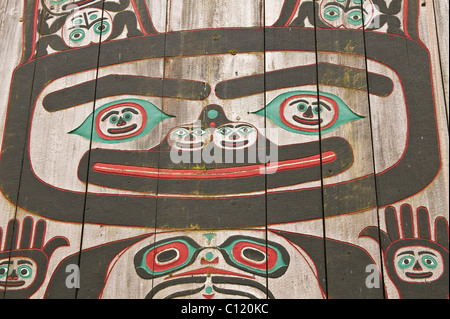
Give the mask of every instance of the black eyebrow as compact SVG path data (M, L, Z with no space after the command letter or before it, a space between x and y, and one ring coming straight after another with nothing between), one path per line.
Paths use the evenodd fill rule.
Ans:
M233 127L235 128L244 127L244 126L251 127L251 125L247 124L239 124Z
M139 114L139 112L132 108L126 108L122 110L122 113L129 112L131 112L135 114Z
M435 256L437 255L435 254L430 251L422 251L418 253L419 255L428 254Z
M339 7L346 12L351 11L349 10L357 9L362 10L366 13L368 12L363 8L359 6L353 6L345 8L342 4L335 2L329 2L331 3L327 3L324 7L325 8L331 5L334 5Z
M290 103L289 104L289 105L293 105L292 104L301 102L308 103L309 105L310 102L306 100L302 99L298 99L298 100L293 101Z
M8 264L12 264L14 262L7 260L2 262L1 261L0 265Z
M407 254L413 255L415 253L412 251L407 251L400 253L396 256L399 256Z
M97 86L96 97L97 99L125 94L158 97L174 98L190 100L204 100L209 96L211 89L207 83L198 81L179 79L168 79L139 76L121 75L108 75L95 80L88 81L75 86L65 88L51 93L46 96L43 101L43 106L47 111L52 112L62 110L86 103L93 102L95 89ZM86 94L90 92L93 94Z
M107 118L114 114L119 114L119 112L117 111L111 111L107 113L101 120L101 121L105 121Z
M393 83L391 79L383 75L369 72L365 70L321 62L317 64L296 67L267 72L264 74L260 74L223 81L217 84L215 90L218 97L224 99L232 99L279 89L308 85L321 84L367 91L367 83L371 83L370 90L371 94L382 96L387 96L391 94L393 90Z
M26 260L19 260L17 263L18 265L25 264L33 265L30 261Z

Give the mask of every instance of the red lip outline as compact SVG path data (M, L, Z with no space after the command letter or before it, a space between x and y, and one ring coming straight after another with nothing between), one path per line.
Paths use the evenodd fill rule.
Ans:
M266 165L262 164L235 167L212 169L207 170L197 169L165 169L149 167L143 167L118 164L96 163L92 166L94 171L100 173L149 178L166 179L229 179L249 177L261 175L261 172L274 173L278 171L284 171L311 167L316 166L334 161L337 157L336 153L332 151L325 151L322 156L318 155L302 158L271 163Z

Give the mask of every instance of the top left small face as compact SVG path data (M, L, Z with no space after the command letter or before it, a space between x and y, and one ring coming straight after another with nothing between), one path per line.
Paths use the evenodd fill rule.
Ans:
M62 29L62 38L69 47L81 47L86 46L92 43L98 43L103 40L107 39L112 32L113 26L112 17L108 12L104 12L100 9L94 8L87 8L76 11L67 17L66 23Z

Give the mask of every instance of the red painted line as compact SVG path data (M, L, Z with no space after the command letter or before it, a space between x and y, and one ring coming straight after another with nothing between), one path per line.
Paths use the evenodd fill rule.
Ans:
M271 163L266 165L260 164L245 166L205 170L201 169L162 169L147 167L143 167L117 164L97 163L93 165L93 171L100 173L151 178L168 179L225 179L249 177L261 175L261 172L273 173L279 171L284 171L311 167L320 165L321 161L319 154L308 157ZM322 153L322 163L328 163L334 161L337 157L335 153L331 151Z

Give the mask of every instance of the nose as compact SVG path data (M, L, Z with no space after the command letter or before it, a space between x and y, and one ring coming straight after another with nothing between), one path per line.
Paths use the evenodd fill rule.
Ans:
M218 264L219 262L219 257L215 256L215 254L211 252L208 252L202 257L201 262L202 265L207 264Z
M16 271L17 270L13 270L11 274L6 278L9 280L17 280L18 278Z
M191 134L190 134L185 137L185 141L194 141L195 139L195 137Z
M312 108L309 106L307 110L303 113L303 117L308 118L313 118L313 115Z
M418 262L416 262L413 268L413 270L420 271L422 270L422 268Z
M240 138L239 137L236 133L232 133L234 134L230 135L230 139L232 140L236 140Z
M124 118L120 117L118 122L117 125L118 126L122 126L126 125L127 122L122 119Z

